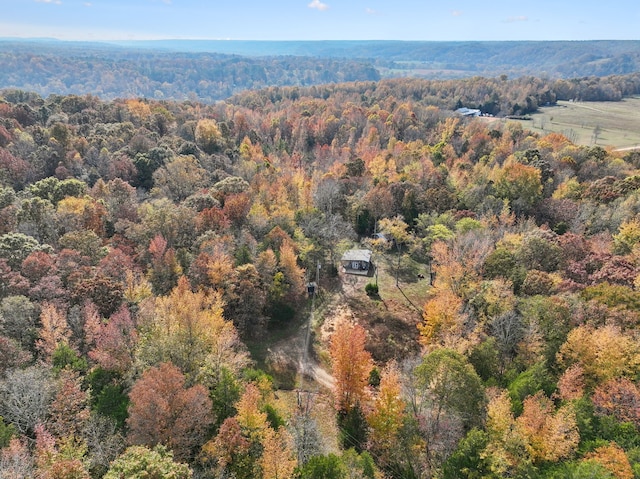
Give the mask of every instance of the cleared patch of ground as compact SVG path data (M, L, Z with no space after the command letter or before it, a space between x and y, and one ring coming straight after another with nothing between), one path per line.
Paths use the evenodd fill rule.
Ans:
M579 102L559 101L557 106L542 107L538 113L530 115L531 120L518 120L525 128L542 134L554 132L563 134L572 141L577 144L590 146L599 145L604 147L609 146L615 149L629 149L640 147L640 98L626 98L621 101L613 102Z
M351 275L340 272L337 277L321 278L321 286L312 311L310 299L305 310L300 311L296 322L281 330L271 332L263 351L263 366L275 377L277 387L285 389L299 388L321 392L330 390L333 385L328 348L331 335L340 321L356 322L367 330L367 347L377 364L383 364L392 359L404 358L419 351L417 324L422 320L422 308L427 299L429 289L428 276L426 266L404 257L398 263L398 256L393 252L377 255L379 296L370 298L365 292L366 283L376 283L376 278ZM307 328L309 328L309 338L307 342ZM305 356L305 344L309 349Z

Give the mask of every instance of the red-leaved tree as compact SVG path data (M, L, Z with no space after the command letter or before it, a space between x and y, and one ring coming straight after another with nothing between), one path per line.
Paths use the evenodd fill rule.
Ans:
M212 423L211 411L212 405L207 389L200 384L186 389L184 376L179 369L170 363L163 363L158 368L149 368L133 386L129 395L130 403L127 424L129 428L128 440L130 444L152 446L162 444L173 450L176 460L189 460L203 443L208 429Z

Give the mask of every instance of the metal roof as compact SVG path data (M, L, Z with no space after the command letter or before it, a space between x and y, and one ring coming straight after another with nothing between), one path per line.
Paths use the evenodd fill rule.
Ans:
M360 261L371 262L372 251L367 249L353 249L345 252L342 257L340 261Z

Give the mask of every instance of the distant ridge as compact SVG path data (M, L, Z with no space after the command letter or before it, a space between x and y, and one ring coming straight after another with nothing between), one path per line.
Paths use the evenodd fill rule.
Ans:
M386 40L336 41L265 41L243 40L187 40L171 39L161 40L70 42L46 39L11 39L0 39L0 43L7 42L69 47L73 50L92 48L103 50L111 48L144 50L198 54L210 53L256 57L289 56L346 59L364 59L376 62L384 76L421 76L429 78L456 78L477 75L493 76L502 74L515 75L546 75L559 78L624 74L640 71L640 40L543 41L390 41Z
M568 79L622 75L640 72L640 40L548 41L489 41L431 42L371 40L353 41L258 41L228 40L169 40L68 42L57 39L0 39L0 88L16 88L34 91L40 94L95 94L105 98L141 96L162 99L197 99L208 102L223 99L245 90L254 90L270 86L303 86L354 81L374 81L381 78L414 77L430 79L454 79L476 77L494 78L505 75L510 78L527 76L556 79Z

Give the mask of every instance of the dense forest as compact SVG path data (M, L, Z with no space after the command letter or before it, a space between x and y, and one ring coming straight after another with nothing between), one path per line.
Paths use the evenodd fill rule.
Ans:
M103 100L91 95L49 95L12 89L0 92L0 474L1 478L114 478L131 477L214 478L631 478L640 477L639 392L640 356L640 154L576 145L560 134L534 135L517 123L494 117L464 118L454 114L454 107L493 104L496 114L509 114L561 97L586 99L587 92L605 91L617 98L637 91L637 75L597 80L481 79L442 82L403 79L303 87L278 87L246 92L214 104L145 99ZM316 336L311 357L330 372L330 385L302 388L295 361L285 365L258 361L252 347L304 320L310 309L306 283L321 269L318 302L327 301L343 278L338 261L343 251L361 244L392 258L398 270L414 267L434 274L418 318L385 316L406 328L402 337L376 344L370 318L362 314L336 324L328 339ZM390 306L373 280L365 286L372 310L383 311ZM376 231L387 239L371 240Z
M170 53L165 51L122 48L110 45L75 42L59 43L0 41L0 85L37 92L41 95L58 94L93 94L105 99L145 97L157 99L194 100L212 102L226 98L241 91L281 85L309 85L380 79L380 75L369 61L291 56L277 56L254 58L213 53Z
M376 81L381 78L420 77L440 80L477 77L544 78L550 83L562 80L581 84L577 95L574 90L578 87L557 86L559 99L607 100L638 93L638 88L621 90L618 84L612 85L613 91L599 87L592 91L599 78L634 74L640 70L637 41L548 42L279 42L193 41L122 42L118 44L73 42L0 40L0 85L38 93L44 97L52 94L95 95L107 100L118 98L138 98L188 100L210 103L249 90L257 90L270 86L303 86L360 81Z
M214 52L247 56L270 56L289 55L328 58L370 59L387 74L397 70L414 70L409 74L432 78L457 78L477 75L494 76L505 74L512 76L532 75L568 78L587 76L603 76L636 72L640 69L639 41L600 40L586 41L382 41L363 40L359 41L251 41L199 40L151 40L147 41L120 41L115 44L132 48L163 49L178 52Z

